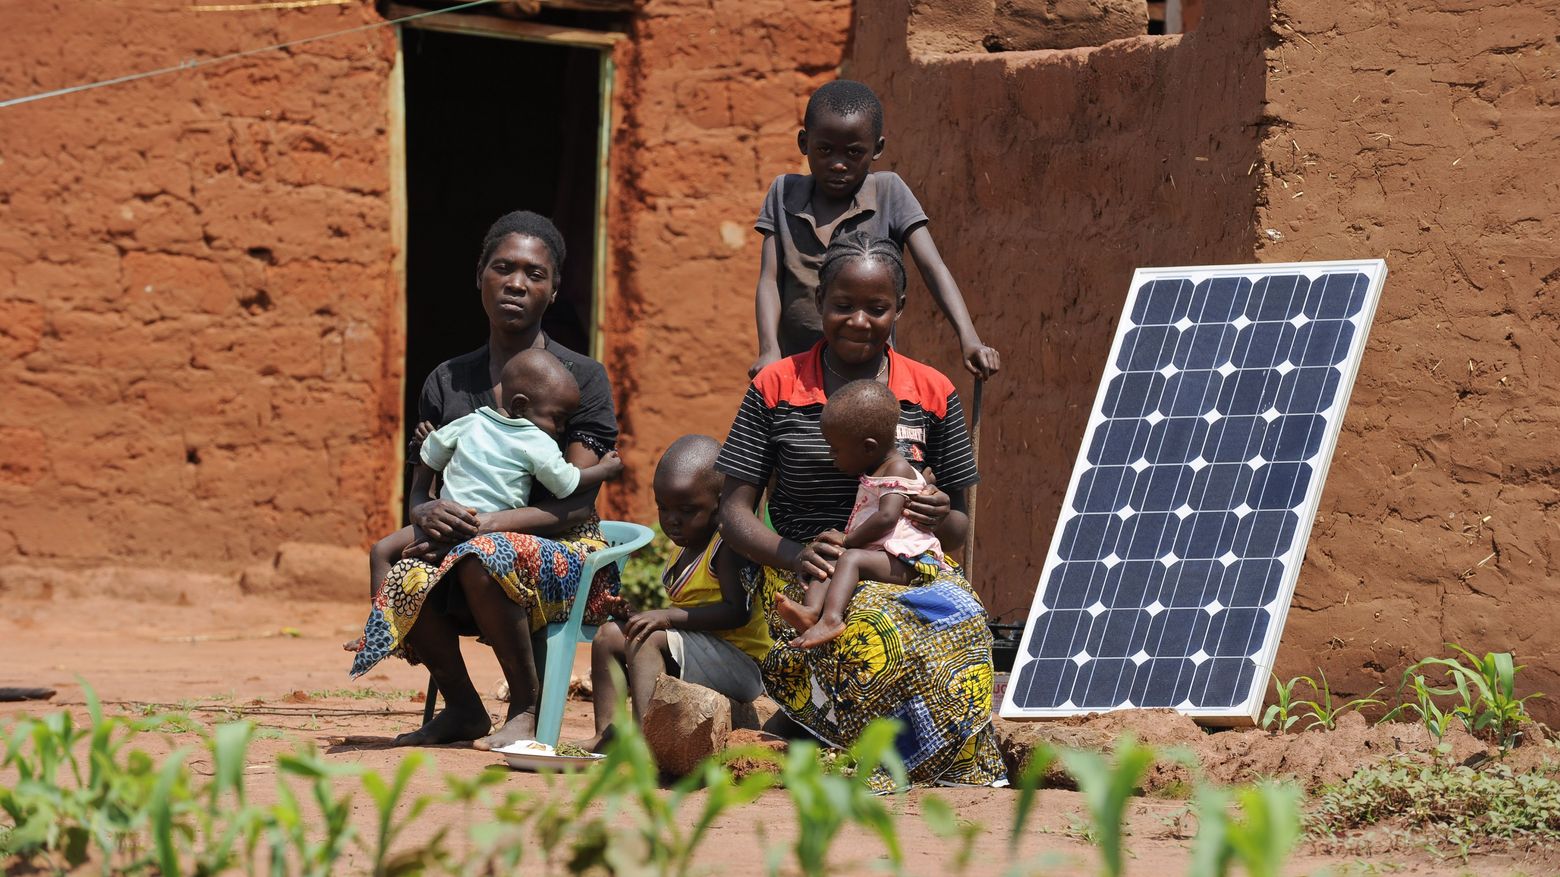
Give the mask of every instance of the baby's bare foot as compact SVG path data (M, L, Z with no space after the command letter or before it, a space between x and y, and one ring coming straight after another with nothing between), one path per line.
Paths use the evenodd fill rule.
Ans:
M806 631L818 622L820 612L809 609L803 604L787 598L782 594L777 597L775 607L782 619L796 631Z
M802 634L791 641L790 646L800 648L814 648L825 644L839 637L845 626L842 619L836 618L832 619L824 617L811 626Z

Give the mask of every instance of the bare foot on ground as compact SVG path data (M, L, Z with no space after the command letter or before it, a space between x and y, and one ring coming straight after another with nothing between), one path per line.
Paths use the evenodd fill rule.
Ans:
M775 606L776 611L795 631L807 631L819 622L820 613L809 609L803 604L787 598L783 594L777 596Z
M414 746L437 745L476 740L491 729L491 721L485 712L469 713L446 707L425 725L417 730L400 735L392 741L391 746Z
M842 618L820 617L818 621L810 627L802 634L791 641L790 646L800 648L814 648L825 644L839 637L845 626Z
M501 727L491 734L473 742L473 748L484 751L497 749L522 740L534 740L536 735L536 713L531 711L523 711L514 715Z

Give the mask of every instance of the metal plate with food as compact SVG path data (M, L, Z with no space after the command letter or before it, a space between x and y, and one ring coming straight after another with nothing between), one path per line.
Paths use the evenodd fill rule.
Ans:
M546 770L555 771L579 769L605 756L566 744L558 748L536 741L519 741L491 751L503 757L511 768L519 770L542 771Z

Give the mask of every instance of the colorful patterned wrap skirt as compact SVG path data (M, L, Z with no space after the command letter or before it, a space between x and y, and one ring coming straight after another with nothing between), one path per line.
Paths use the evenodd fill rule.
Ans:
M363 675L387 656L397 656L417 664L416 656L408 653L404 640L435 587L461 558L475 556L506 595L518 605L529 607L531 630L538 630L549 623L566 621L575 597L585 557L606 545L595 518L556 540L524 534L504 532L479 536L455 546L438 566L409 558L394 564L374 599L363 637L345 647L356 654L350 673L353 678ZM589 624L600 623L606 616L605 601L620 591L616 564L597 571L589 590L585 621Z
M847 608L844 632L829 644L808 650L786 646L797 634L773 609L778 592L801 603L805 592L795 573L768 567L749 566L743 583L764 608L775 645L760 665L767 692L792 719L831 746L848 748L874 718L897 718L903 727L896 743L912 784L992 785L1005 783L1005 770L991 728L993 671L987 613L959 570L929 564L909 587L862 581ZM880 791L891 790L892 780L882 771L870 781Z

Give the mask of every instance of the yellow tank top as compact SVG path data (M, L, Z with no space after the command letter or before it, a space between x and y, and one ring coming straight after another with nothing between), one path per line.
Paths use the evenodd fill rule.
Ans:
M681 551L663 572L662 581L674 607L688 608L720 602L722 598L721 587L715 570L715 556L721 545L721 537L717 532L700 558L688 566L675 581L670 574L683 555ZM728 630L712 630L708 632L727 641L757 661L762 661L772 646L765 618L758 605L750 605L748 622L741 627Z

